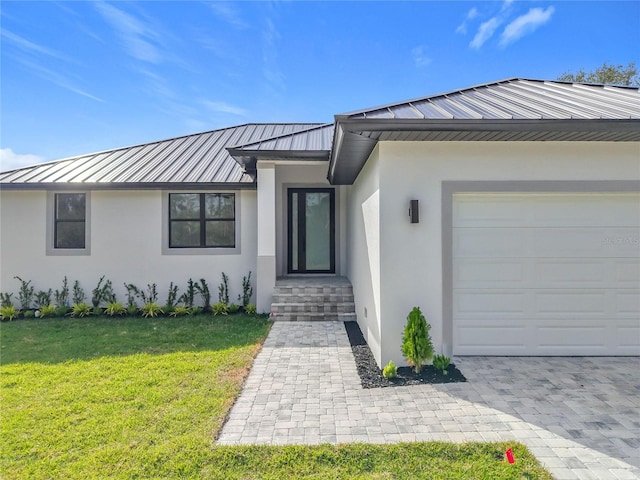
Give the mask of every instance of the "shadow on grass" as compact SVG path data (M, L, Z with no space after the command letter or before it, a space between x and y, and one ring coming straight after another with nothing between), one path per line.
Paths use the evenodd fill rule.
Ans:
M100 317L77 319L66 318L25 320L3 323L0 327L0 365L19 363L59 363L71 360L85 360L108 356L123 356L141 353L162 355L169 353L191 351L216 351L253 344L265 338L272 323L263 317L240 315L222 316L198 315L193 317L163 318L148 319L135 317L117 318Z

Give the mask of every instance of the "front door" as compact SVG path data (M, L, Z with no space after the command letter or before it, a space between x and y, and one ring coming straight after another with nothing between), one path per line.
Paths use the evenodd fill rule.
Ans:
M289 188L288 196L288 273L335 273L335 201L334 188Z

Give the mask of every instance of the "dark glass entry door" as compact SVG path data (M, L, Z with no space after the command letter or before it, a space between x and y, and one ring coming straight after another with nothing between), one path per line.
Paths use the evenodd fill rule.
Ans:
M335 273L335 202L334 189L328 188L307 189L291 188L288 192L288 273Z

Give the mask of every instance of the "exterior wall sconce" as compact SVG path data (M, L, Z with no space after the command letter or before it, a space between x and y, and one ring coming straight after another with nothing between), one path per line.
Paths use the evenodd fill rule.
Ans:
M409 212L410 222L413 223L419 223L419 211L418 200L410 200L410 205Z

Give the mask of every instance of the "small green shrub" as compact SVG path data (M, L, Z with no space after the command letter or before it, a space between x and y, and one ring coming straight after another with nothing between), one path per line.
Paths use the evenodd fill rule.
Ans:
M0 307L4 307L13 306L12 298L13 294L11 293L0 293Z
M105 276L103 275L99 280L97 287L92 291L92 302L94 307L99 307L100 304L105 303L112 303L116 301L116 296L113 290L112 283L109 279L102 285Z
M139 312L137 307L134 302L134 304L132 305L128 305L126 311L127 309L127 314L130 316L137 316Z
M107 305L105 312L108 316L112 317L121 316L125 315L126 311L125 307L119 302L112 302Z
M38 291L35 295L35 308L41 308L44 306L49 306L52 302L52 290L50 289L46 291Z
M91 306L83 302L73 304L70 315L75 318L83 318L91 315L92 311Z
M169 312L169 315L173 317L185 316L190 314L191 310L187 307L182 305L180 305L173 308L173 311Z
M84 303L85 297L85 293L83 289L80 285L78 280L74 281L73 290L72 300L74 305Z
M147 284L147 291L141 291L140 293L143 304L144 305L157 302L158 295L157 292L157 287L156 282L152 284Z
M40 316L41 318L54 317L56 313L56 306L52 304L47 305L43 306L40 309Z
M142 316L146 318L153 318L163 314L163 309L159 305L154 302L146 302L141 309Z
M435 368L443 373L443 375L448 375L447 367L448 368L450 364L450 358L444 355L435 355L433 358L433 364L434 368Z
M194 302L196 293L196 285L190 277L187 283L187 287L186 291L180 298L180 303L183 303L187 308L191 308L194 306Z
M101 316L103 313L103 309L99 307L94 307L92 311L92 314L95 316Z
M222 273L222 281L219 285L218 290L218 297L219 303L223 303L228 306L229 302L228 277L223 271Z
M127 292L127 305L129 313L133 315L137 312L137 308L136 299L140 294L140 289L136 285L124 283L125 288ZM132 308L134 311L134 313L131 313Z
M241 305L246 308L246 306L250 303L253 293L253 289L251 285L251 272L250 270L247 276L243 276L242 285L242 296L238 295L238 301L241 302Z
M23 318L27 319L31 319L35 318L35 311L31 310L27 310L23 312Z
M70 311L69 307L65 305L61 305L56 307L54 312L54 316L59 317L63 317L67 315Z
M244 308L244 309L247 314L254 315L257 313L257 308L255 304L249 303Z
M59 306L67 306L69 299L69 291L67 277L65 276L63 280L62 289L60 290L55 289L54 296L55 300L55 304Z
M397 368L393 361L391 359L389 362L384 368L382 373L384 377L388 379L395 378L397 375Z
M240 309L240 306L236 304L232 303L228 305L228 313L233 314L237 313Z
M19 302L23 311L30 309L32 304L34 293L34 288L31 284L31 281L25 281L21 278L17 276L13 277L20 282L20 289L18 294L19 298Z
M198 306L193 306L195 307L190 308L190 314L193 315L198 315L202 313L203 312L203 308Z
M11 306L4 306L0 307L0 318L3 320L11 321L18 316L19 312L13 305L9 305Z
M171 282L168 291L167 299L165 305L165 310L167 313L171 313L176 305L177 299L178 290L178 286Z
M229 309L228 305L222 302L218 302L212 306L212 311L214 316L223 315L228 315L229 311Z
M195 283L195 287L198 292L201 296L203 300L203 309L208 310L211 306L211 295L209 287L205 279L201 278L200 283Z
M402 353L407 360L414 368L415 373L419 373L424 364L433 357L433 347L429 332L430 327L421 311L419 307L414 307L408 316L403 336Z

